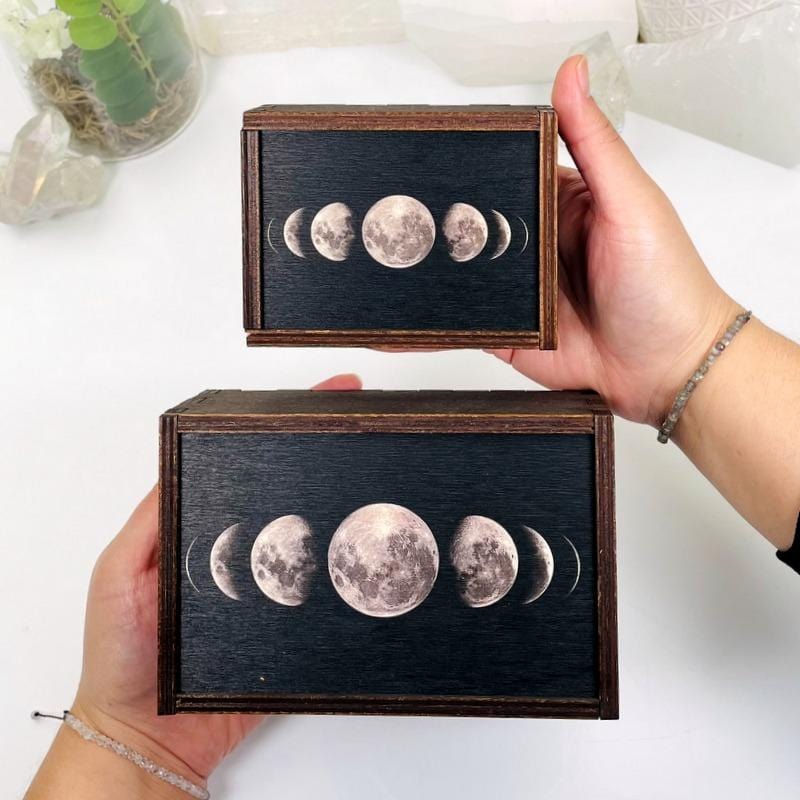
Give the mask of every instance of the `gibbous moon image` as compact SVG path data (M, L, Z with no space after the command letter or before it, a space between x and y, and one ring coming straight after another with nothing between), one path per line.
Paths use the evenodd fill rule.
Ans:
M186 552L185 561L185 570L189 583L197 594L201 593L194 581L191 574L190 567L190 557L195 544L200 537L196 536L189 545Z
M226 529L216 540L211 550L210 559L210 566L212 577L217 586L225 595L234 600L240 600L241 597L237 588L232 567L232 559L235 540L242 527L239 522Z
M348 257L355 235L353 224L353 216L349 207L340 201L324 206L314 217L311 224L311 236L315 249L324 257L333 261L343 261Z
M528 245L529 241L529 232L528 227L524 220L518 214L517 217L523 228L524 232L524 239L523 244L518 254L523 254Z
M342 599L355 610L372 617L394 617L407 613L421 604L432 590L438 574L439 554L435 538L426 523L418 516L403 506L387 503L378 503L362 507L350 514L338 527L331 540L328 553L328 566L333 586Z
M466 605L475 608L488 606L500 600L511 588L517 576L519 559L515 543L509 533L494 520L473 514L463 519L458 526L450 547L450 560L457 574L461 598Z
M298 515L286 515L278 518L266 525L254 541L251 553L251 569L257 586L271 600L287 606L297 606L302 604L310 594L311 580L317 566L312 547L313 532L307 521Z
M530 588L522 604L529 604L538 599L548 588L552 580L554 572L554 560L552 551L548 543L537 531L527 526L522 526L529 538L532 548L533 564L530 579Z
M579 554L573 542L567 537L562 535L562 538L566 541L575 557L576 573L574 581L565 596L570 596L577 586L580 578L581 570L581 562Z
M366 250L374 260L387 267L396 268L408 268L421 262L429 253L433 246L436 231L434 219L427 207L414 198L404 195L391 195L376 202L366 213L362 226L362 236Z
M508 220L503 214L492 208L492 212L493 219L497 233L497 240L495 250L490 258L493 260L504 254L508 248L511 240L511 229Z
M284 226L284 240L289 250L297 257L302 258L306 257L303 251L300 237L300 233L305 217L305 208L301 207L292 212L286 220Z
M478 209L465 203L458 202L450 206L443 219L442 229L447 243L449 254L453 260L460 263L472 260L483 250L486 245L488 237L488 226L484 217Z

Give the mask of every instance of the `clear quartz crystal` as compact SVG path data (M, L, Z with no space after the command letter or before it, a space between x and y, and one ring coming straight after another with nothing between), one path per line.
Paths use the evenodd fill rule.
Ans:
M467 85L498 85L552 81L558 67L575 44L607 30L617 47L621 48L636 41L638 29L636 0L498 0L399 0L405 21L407 37L455 79Z
M292 47L350 45L397 41L403 38L404 32L397 0L190 0L186 5L187 14L199 45L208 52L219 55L288 49Z
M662 42L685 38L696 34L703 30L741 18L774 4L776 0L638 0L641 40L647 42Z
M572 53L583 53L588 63L591 93L596 102L617 130L621 130L625 120L625 113L631 94L631 85L625 68L610 36L606 31L572 48Z
M777 6L705 31L686 39L664 44L642 44L628 47L622 55L633 87L630 109L758 157L786 166L800 164L800 4L784 3Z
M55 109L47 109L26 123L17 134L10 154L0 157L0 222L8 224L21 224L46 219L57 214L92 205L105 189L105 172L101 161L94 156L77 158L67 156L70 130L65 118Z

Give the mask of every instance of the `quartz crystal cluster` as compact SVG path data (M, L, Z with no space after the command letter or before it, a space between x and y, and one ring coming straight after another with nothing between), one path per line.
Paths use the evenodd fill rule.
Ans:
M46 219L52 216L91 205L101 196L105 187L104 166L96 156L72 157L67 155L71 129L60 112L47 108L23 126L16 137L10 154L0 156L0 222L8 224L21 224Z
M558 67L576 43L606 31L617 48L636 42L638 26L636 0L493 0L489 3L484 0L399 0L406 26L407 37L459 82L471 85L493 85L552 81Z
M759 12L704 31L688 38L661 44L642 44L625 49L624 60L632 85L631 109L656 119L775 163L790 167L800 162L800 3L781 3Z
M588 63L591 93L601 109L618 131L623 127L626 108L631 95L631 84L626 70L609 34L605 32L576 46L571 52L584 54Z
M185 6L198 43L207 52L217 55L288 49L292 47L350 45L396 41L403 38L404 32L397 0L261 0L191 0Z

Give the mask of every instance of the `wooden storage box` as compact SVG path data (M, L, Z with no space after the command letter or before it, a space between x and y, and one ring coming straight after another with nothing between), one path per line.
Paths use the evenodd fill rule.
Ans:
M567 392L269 392L207 391L161 417L159 712L278 712L583 717L617 718L618 704L612 417L595 394Z
M245 112L242 137L244 268L244 324L249 345L397 346L407 348L556 347L557 247L556 237L557 125L553 108L532 106L264 106Z

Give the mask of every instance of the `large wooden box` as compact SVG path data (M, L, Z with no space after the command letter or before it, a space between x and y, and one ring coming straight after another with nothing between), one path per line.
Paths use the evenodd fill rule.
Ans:
M244 267L244 324L249 345L397 346L407 348L556 347L557 248L556 239L556 115L550 106L264 106L245 112L242 136Z
M355 392L351 393L207 391L161 417L159 712L276 712L585 717L616 718L618 714L612 417L595 394L548 392Z

